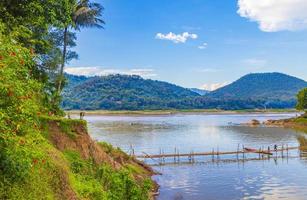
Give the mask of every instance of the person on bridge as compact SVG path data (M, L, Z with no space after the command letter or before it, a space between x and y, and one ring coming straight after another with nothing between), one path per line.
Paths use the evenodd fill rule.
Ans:
M85 112L80 112L80 120L84 120L83 119L85 115Z

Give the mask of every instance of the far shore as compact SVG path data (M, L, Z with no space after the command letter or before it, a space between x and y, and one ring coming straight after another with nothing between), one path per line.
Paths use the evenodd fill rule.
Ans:
M262 110L258 109L244 110L229 110L207 109L192 109L186 110L182 109L184 110L132 110L134 111L128 110L70 110L64 111L68 114L73 115L77 115L81 113L79 112L83 112L87 115L165 115L184 114L269 114L290 113L298 113L298 111L294 109L272 109Z

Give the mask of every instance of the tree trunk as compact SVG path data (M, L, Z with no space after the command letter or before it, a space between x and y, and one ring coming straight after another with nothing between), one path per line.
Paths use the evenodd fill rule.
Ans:
M63 39L63 44L62 61L60 71L59 77L59 81L57 91L58 91L58 95L60 95L62 86L63 78L64 69L66 60L67 48L67 34L68 28L66 27L64 28Z

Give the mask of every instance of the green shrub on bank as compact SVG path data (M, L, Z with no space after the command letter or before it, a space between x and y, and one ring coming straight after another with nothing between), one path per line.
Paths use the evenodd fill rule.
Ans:
M14 41L1 35L1 22L0 25L0 199L20 200L49 199L76 199L75 195L81 199L147 199L148 192L150 188L150 181L136 181L129 169L123 168L117 171L107 164L101 165L96 165L92 160L84 160L75 152L61 152L54 147L47 139L49 134L48 123L50 121L57 123L61 130L73 139L75 135L73 127L77 124L86 127L86 122L81 120L71 120L49 116L50 110L45 104L43 87L42 83L33 78L34 62L35 58L31 50L16 45Z
M41 134L39 127L39 116L47 112L47 110L43 105L42 85L37 81L32 78L34 62L34 55L30 50L17 45L13 41L8 38L3 37L0 32L0 130L0 199L37 199L43 196L47 199L54 199L57 195L57 188L61 187L55 183L60 183L58 176L63 171L61 167L51 159L50 154L53 150L52 146Z
M52 121L58 125L63 133L67 134L67 135L70 139L74 139L76 138L76 134L74 128L74 127L78 125L82 125L83 127L87 128L87 122L84 120L79 120L75 119L73 120L61 117L51 116L42 116L39 118L41 130L46 139L47 138L49 137L48 132L49 127L48 123Z
M125 199L148 199L149 192L152 187L151 180L146 180L142 182L137 182L133 176L132 172L127 168L123 168L118 170L113 169L110 165L106 164L97 165L91 160L86 160L82 159L78 153L73 151L65 151L64 154L70 163L70 167L73 174L71 178L73 186L80 196L81 198L98 199L120 200Z

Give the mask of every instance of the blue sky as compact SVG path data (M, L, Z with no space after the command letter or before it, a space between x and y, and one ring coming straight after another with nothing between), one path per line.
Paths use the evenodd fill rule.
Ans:
M103 17L106 22L105 29L83 29L78 35L77 47L75 49L79 55L79 59L68 64L67 72L78 74L105 74L114 73L139 74L143 77L171 82L186 87L192 87L212 89L235 80L245 74L255 72L269 72L276 71L286 73L307 80L307 15L305 11L307 7L307 0L216 0L135 0L131 1L125 0L97 0L106 8Z

